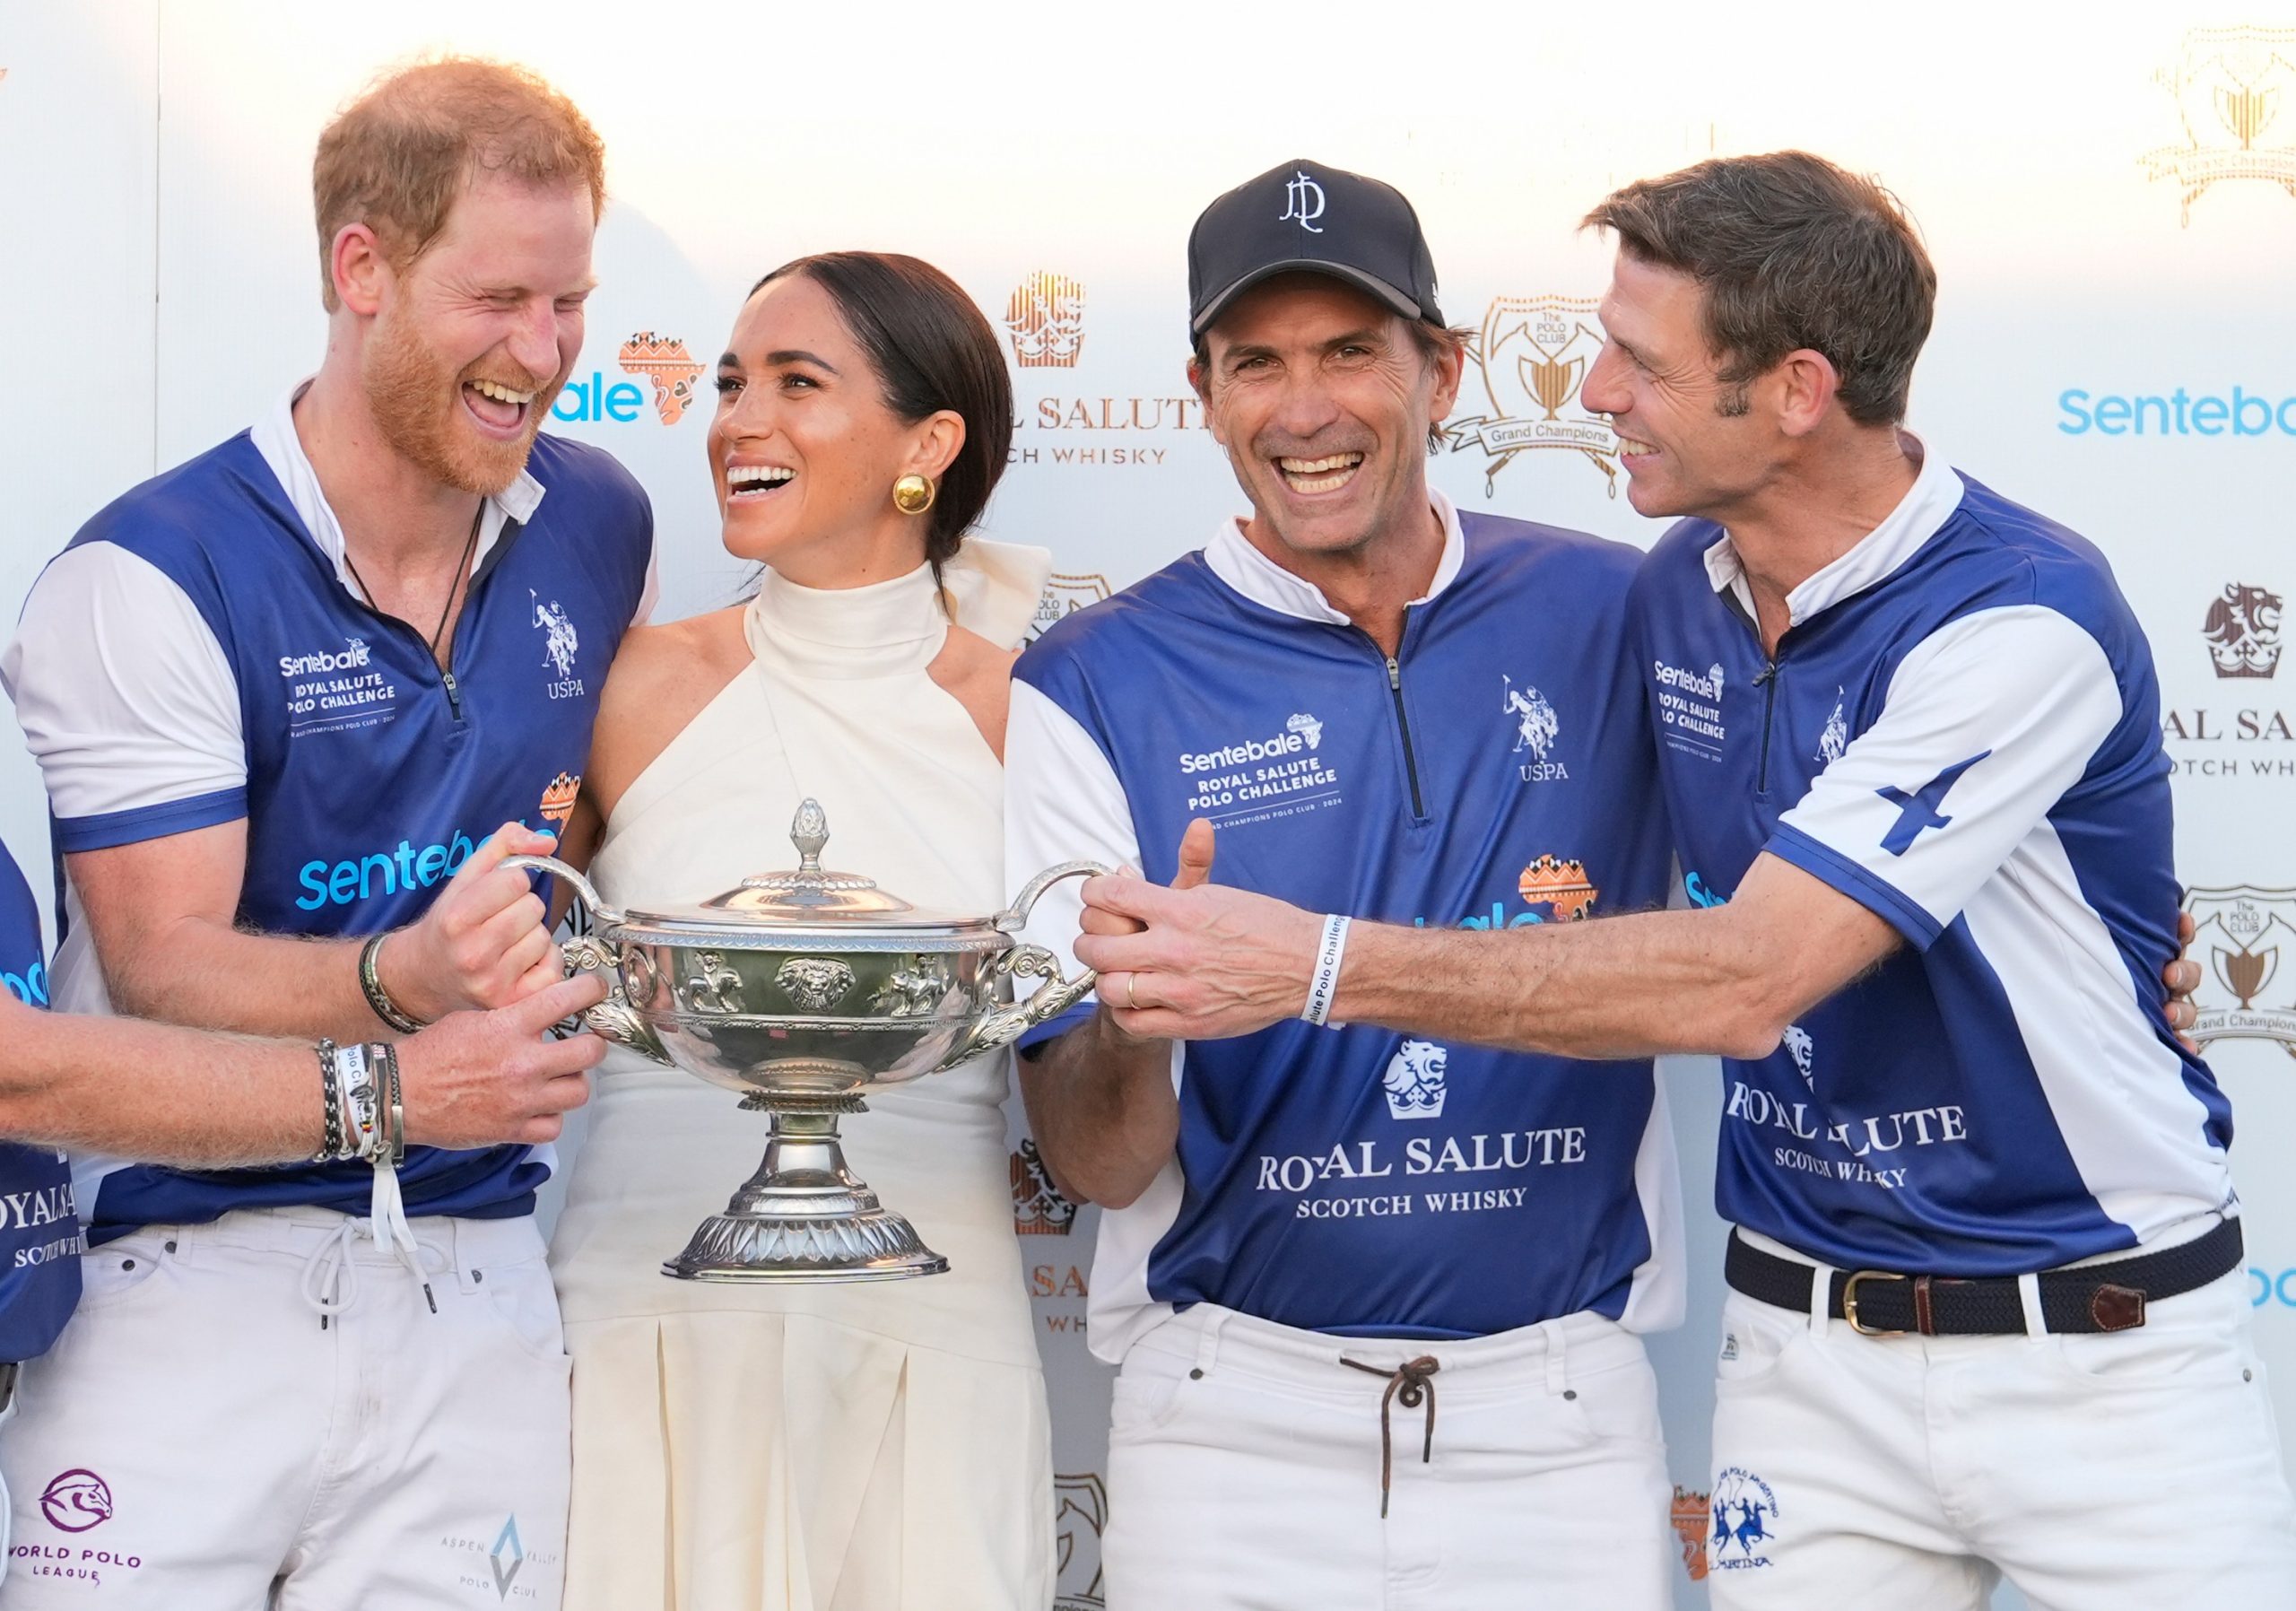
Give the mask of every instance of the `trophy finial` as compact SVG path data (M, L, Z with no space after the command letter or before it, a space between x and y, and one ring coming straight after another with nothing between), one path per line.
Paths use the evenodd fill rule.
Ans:
M825 813L815 799L807 797L802 802L793 820L790 836L801 857L800 871L818 873L821 869L820 857L830 834Z

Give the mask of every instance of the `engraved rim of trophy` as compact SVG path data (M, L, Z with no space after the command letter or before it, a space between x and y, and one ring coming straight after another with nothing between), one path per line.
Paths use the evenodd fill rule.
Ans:
M1090 971L1068 978L1052 954L1016 937L1036 900L1057 882L1107 871L1095 862L1064 862L1032 877L1006 910L987 917L925 912L861 875L824 868L820 858L830 837L827 813L807 797L791 823L798 866L754 875L705 901L621 910L605 904L582 873L550 856L511 856L502 865L562 878L591 910L590 933L564 947L566 971L605 973L609 996L582 1017L602 1037L741 1095L743 1106L770 1119L763 1164L662 1268L675 1279L781 1282L885 1280L942 1273L948 1263L847 1166L837 1130L841 1115L865 1110L866 1092L948 1069L1003 1047L1083 999L1096 981ZM1021 978L1042 981L1018 1000L1013 984Z

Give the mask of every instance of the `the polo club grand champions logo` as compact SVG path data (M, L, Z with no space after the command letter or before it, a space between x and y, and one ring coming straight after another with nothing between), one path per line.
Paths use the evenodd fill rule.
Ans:
M2190 954L2202 966L2202 983L2195 994L2196 1022L2191 1034L2202 1046L2221 1039L2264 1039L2276 1041L2296 1058L2296 890L2239 886L2191 889L2184 904L2196 926Z
M1076 279L1040 269L1028 275L1009 295L1004 322L1012 343L1016 368L1072 368L1079 361L1084 339L1083 322L1085 287Z
M2193 29L2185 35L2179 64L2155 76L2174 99L2186 142L2156 149L2142 158L2152 179L2172 179L2180 189L2180 222L2189 226L2192 205L2210 187L2222 181L2260 180L2277 185L2296 197L2296 110L2290 102L2296 87L2296 29L2232 26Z
M1055 1485L1057 1562L1054 1611L1105 1611L1106 1600L1102 1580L1101 1543L1109 1513L1106 1487L1098 1473L1056 1474Z
M105 1481L91 1469L74 1468L65 1471L52 1479L41 1494L39 1502L45 1519L58 1530L72 1533L84 1532L112 1518L115 1507L113 1497Z
M1581 454L1605 475L1609 494L1615 498L1619 438L1610 425L1576 405L1587 367L1605 341L1594 320L1596 299L1546 295L1527 298L1500 297L1489 304L1480 330L1469 340L1468 353L1479 372L1491 413L1446 422L1443 429L1454 452L1478 447L1486 456L1486 497L1492 493L1497 475L1522 453L1556 448Z
M703 370L681 338L657 335L649 330L635 334L620 347L619 364L623 372L651 381L657 413L663 425L675 424L693 401L695 385Z
M1680 1542L1683 1563L1691 1581L1702 1581L1708 1575L1708 1534L1710 1511L1709 1494L1675 1485L1671 1507L1671 1522Z
M1098 573L1055 574L1049 575L1024 640L1032 642L1057 622L1084 607L1110 597L1111 589L1105 576Z
M1014 1231L1021 1234L1070 1234L1077 1212L1077 1206L1064 1197L1051 1178L1033 1138L1023 1137L1018 1149L1010 1154L1010 1180L1014 1209Z
M2211 604L2203 628L2218 678L2268 678L2274 676L2281 653L2282 597L2258 586L2232 582Z

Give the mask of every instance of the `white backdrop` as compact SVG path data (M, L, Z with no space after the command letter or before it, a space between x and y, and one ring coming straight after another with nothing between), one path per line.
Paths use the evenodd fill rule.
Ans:
M701 457L703 405L668 421L622 344L643 332L707 362L754 277L799 252L855 246L913 251L948 268L998 320L1024 283L1049 275L1076 324L1016 376L1022 426L987 529L1054 550L1063 605L1125 585L1192 545L1239 499L1183 383L1186 230L1205 201L1248 176L1300 154L1384 177L1413 197L1434 247L1449 317L1488 331L1501 361L1472 374L1461 416L1544 421L1503 355L1525 322L1550 352L1589 353L1605 253L1574 221L1610 187L1709 154L1805 145L1883 177L1918 216L1944 275L1937 330L1917 380L1914 423L1958 466L2086 532L2108 551L2159 655L2179 790L2179 865L2204 919L2213 1064L2236 1105L2257 1316L2285 1410L2296 1405L2296 1188L2283 1160L2296 1108L2296 850L2284 830L2296 788L2296 718L2280 695L2276 597L2295 579L2288 513L2296 440L2296 13L2155 4L2124 22L2093 6L1733 7L1648 0L1631 14L1468 0L1436 10L1334 5L1274 15L1200 0L1147 8L972 6L402 3L383 15L274 0L0 0L0 614L10 619L39 565L110 496L237 430L317 360L322 336L308 187L312 143L330 111L380 65L420 50L471 49L528 62L575 96L607 139L612 189L586 353L559 430L612 448L650 489L661 532L667 615L727 602L741 571L718 548ZM1091 1228L1036 1199L1017 1211L1055 1392L1066 1607L1095 1607L1106 1380L1082 1349ZM1720 1239L1709 1205L1718 1082L1695 1059L1668 1073L1694 1224L1691 1322L1657 1340L1676 1482L1701 1494ZM1440 457L1432 475L1461 503L1648 543L1657 533L1616 496L1602 432L1508 457L1497 426ZM14 745L0 745L0 834L29 861L46 842L37 773ZM2220 666L2208 637L2213 603L2235 593ZM1702 1605L1702 1557L1687 1547L1681 1600Z

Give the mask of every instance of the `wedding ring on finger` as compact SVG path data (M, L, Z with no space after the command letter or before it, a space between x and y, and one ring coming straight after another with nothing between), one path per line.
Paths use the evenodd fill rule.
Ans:
M1137 973L1134 972L1126 975L1127 981L1126 1000L1127 1009L1136 1012L1141 1009L1136 999L1136 988Z

